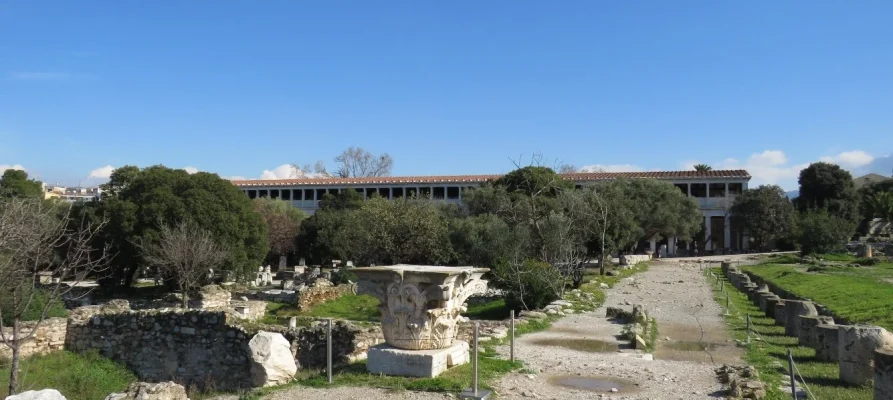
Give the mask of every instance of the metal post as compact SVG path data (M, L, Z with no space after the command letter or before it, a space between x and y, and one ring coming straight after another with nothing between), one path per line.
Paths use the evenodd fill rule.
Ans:
M479 322L476 321L474 325L473 337L474 347L473 357L472 361L473 363L473 394L478 396L478 342L479 326Z
M751 322L749 314L746 314L746 322L747 334L746 343L750 345L751 335Z
M510 326L510 361L515 362L515 311L511 309L510 314L511 323Z
M332 319L328 319L327 322L327 376L328 382L330 385L333 381L332 374Z
M788 357L790 373L790 379L792 399L797 400L796 391L796 384L794 368L794 363L792 355L792 351L788 348Z

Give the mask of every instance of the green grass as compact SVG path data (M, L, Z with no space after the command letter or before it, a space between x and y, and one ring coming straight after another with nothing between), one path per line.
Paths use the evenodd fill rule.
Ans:
M847 319L850 323L864 323L880 326L893 331L893 315L890 311L890 302L893 297L893 284L883 279L893 279L893 263L881 263L871 267L843 267L833 266L823 267L813 272L806 272L805 266L766 264L754 266L741 266L742 270L752 273L798 296L810 299L823 305L840 317Z
M125 367L95 353L78 354L64 351L59 351L44 355L37 355L23 360L19 371L19 392L49 388L58 389L68 400L90 400L103 399L110 393L124 391L129 384L137 380L134 374ZM8 361L0 361L0 399L8 395L9 375L9 368Z
M849 387L838 380L838 362L826 362L815 359L815 349L798 346L796 338L784 336L784 327L775 325L773 318L769 318L726 280L725 288L730 291L729 299L732 306L732 315L724 317L726 322L732 330L733 336L740 341L745 341L747 333L744 315L751 315L752 329L756 334L752 336L751 344L745 347L745 361L759 370L761 380L767 384L768 390L767 400L777 400L790 399L790 393L783 393L777 388L787 370L787 351L791 350L797 368L816 399L855 400L872 400L874 391L866 387ZM726 293L720 293L714 284L713 290L715 300L725 307ZM721 275L719 268L713 270L714 275ZM758 337L763 340L752 339Z
M469 305L467 310L463 315L472 319L497 320L501 320L510 317L510 310L507 305L504 298L499 298L487 302Z
M317 305L310 310L298 312L296 305L279 303L267 303L267 315L259 322L270 324L284 324L291 317L298 317L300 323L308 323L314 319L329 318L363 322L380 322L380 314L378 310L378 300L371 296L348 294L327 302Z

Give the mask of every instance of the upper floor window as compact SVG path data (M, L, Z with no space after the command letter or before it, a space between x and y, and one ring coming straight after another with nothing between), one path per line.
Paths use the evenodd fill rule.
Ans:
M709 189L709 197L726 197L726 183L711 183Z
M731 195L737 195L742 193L743 191L743 184L741 183L729 183L728 186L728 194Z

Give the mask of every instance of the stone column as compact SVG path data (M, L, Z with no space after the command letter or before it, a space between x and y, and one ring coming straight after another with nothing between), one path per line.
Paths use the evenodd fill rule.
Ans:
M760 310L765 312L767 309L767 301L769 298L776 297L773 293L766 291L759 291L757 296L757 300L756 304Z
M730 219L727 215L724 219L724 230L723 234L724 240L724 247L730 249L732 248L731 243L731 223Z
M807 347L815 348L817 340L816 336L817 332L817 327L820 325L834 325L833 317L827 316L801 316L799 319L798 341L799 345Z
M874 384L874 400L893 400L893 350L887 349L882 349L874 351L874 363L875 367Z
M818 314L812 302L797 300L787 300L785 303L785 336L799 337L799 322L800 316L817 316Z
M711 236L711 229L710 216L705 216L705 240ZM713 248L713 242L714 241L710 240L705 247L705 250L712 250ZM709 191L709 183L707 186ZM709 199L709 192L708 193L708 201Z
M870 383L874 376L874 351L882 349L893 349L893 336L883 328L872 326L839 326L838 338L839 372L840 381L854 385L864 385Z
M776 306L781 303L783 308L783 299L782 299L776 295L770 293L770 296L766 297L765 302L765 307L763 310L766 316L774 319L775 317Z
M825 361L838 361L838 334L840 325L820 325L815 328L815 342L816 358Z

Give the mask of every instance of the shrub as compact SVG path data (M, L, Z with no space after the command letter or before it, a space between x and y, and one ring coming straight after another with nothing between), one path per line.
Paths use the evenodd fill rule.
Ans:
M832 253L843 248L844 244L853 232L855 227L853 223L847 220L834 216L823 210L803 212L800 216L798 222L798 235L802 254L805 255L819 253Z
M529 259L518 265L513 265L507 262L499 262L494 269L494 276L500 285L507 290L506 305L511 309L541 309L553 301L558 299L563 280L558 270L544 262Z
M351 270L345 267L343 267L331 273L331 282L336 285L347 284L351 282L357 282L358 278Z
M49 296L41 289L26 289L29 290L35 290L33 299L28 307L22 314L21 321L34 321L39 319L42 311L49 300ZM11 326L14 318L13 313L12 296L0 296L0 312L2 312L3 323L7 326ZM50 305L47 311L46 318L57 317L67 317L67 311L61 301L57 300ZM27 298L27 294L22 297Z
M880 260L875 258L863 257L856 259L855 264L862 266L871 266L875 265L880 262Z

